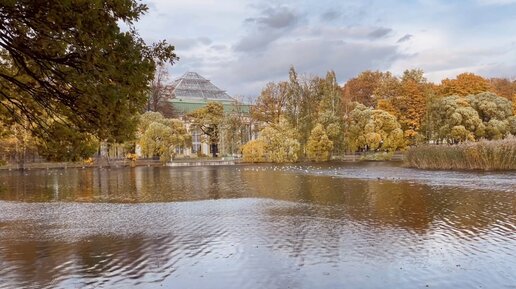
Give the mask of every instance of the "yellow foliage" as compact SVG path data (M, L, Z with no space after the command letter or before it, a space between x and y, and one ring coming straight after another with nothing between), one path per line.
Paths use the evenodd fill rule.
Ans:
M251 140L242 147L243 159L244 162L249 162L254 163L261 162L265 162L265 144L263 141L259 140Z
M512 99L513 109L513 114L516 115L516 94L514 94Z
M327 161L330 159L330 155L333 148L333 142L329 138L321 124L317 124L311 132L310 136L307 143L307 155L309 160L318 162L323 161Z
M457 75L456 79L446 79L442 80L440 88L440 94L446 96L454 95L463 96L485 92L490 91L490 84L488 80L478 75L471 73L464 73Z
M132 161L136 161L138 158L137 154L132 153L128 153L126 156L126 158Z

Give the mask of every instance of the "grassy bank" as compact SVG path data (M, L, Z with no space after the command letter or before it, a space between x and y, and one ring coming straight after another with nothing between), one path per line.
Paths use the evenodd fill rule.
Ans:
M464 170L516 170L516 137L511 137L503 140L493 141L483 141L467 143L456 145L429 145L414 147L407 152L405 159L405 164L410 167L425 169L436 169L451 170L455 169Z

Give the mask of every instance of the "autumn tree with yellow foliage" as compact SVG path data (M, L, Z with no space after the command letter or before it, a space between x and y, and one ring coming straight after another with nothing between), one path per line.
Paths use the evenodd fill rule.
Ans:
M378 104L378 108L387 111L395 116L400 124L406 138L412 142L414 142L420 131L423 120L426 113L427 96L431 87L423 75L423 71L419 69L414 69L412 70L406 70L403 75L398 89L399 94L393 97L380 100Z
M353 152L359 150L365 151L372 150L388 151L391 152L405 147L406 144L403 136L403 132L400 125L392 114L382 110L368 108L361 104L357 103L355 109L350 113L349 122L349 126L347 134L347 141L348 149Z
M476 94L484 92L490 91L491 87L489 81L481 76L477 75L473 73L464 73L457 75L455 79L443 79L439 88L439 93L444 96L449 96L453 95L464 96Z
M333 142L329 138L324 128L321 124L317 124L312 131L308 141L306 151L307 149L307 156L309 160L318 162L327 161L330 159L331 153L333 149Z

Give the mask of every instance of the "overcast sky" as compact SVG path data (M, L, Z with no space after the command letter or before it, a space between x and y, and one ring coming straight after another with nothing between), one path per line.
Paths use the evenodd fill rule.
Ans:
M488 76L516 77L516 0L372 0L368 1L304 0L254 0L146 0L150 12L135 25L142 36L150 42L165 38L175 46L180 61L170 68L171 78L176 78L188 71L198 72L233 96L257 96L267 82L287 79L290 65L294 65L300 74L323 75L329 70L334 70L341 84L365 70L388 70L396 74L402 73L405 69L422 68L430 80L436 82L466 71Z

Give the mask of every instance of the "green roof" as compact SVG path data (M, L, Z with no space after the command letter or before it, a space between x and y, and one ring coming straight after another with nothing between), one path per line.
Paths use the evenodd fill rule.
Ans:
M239 103L235 101L227 100L219 100L201 99L195 98L197 99L183 99L175 98L170 100L175 110L180 114L187 114L200 108L204 107L207 103L211 101L220 103L223 105L225 113L231 113L237 110L236 104L240 106L242 113L249 114L250 109L251 105Z

